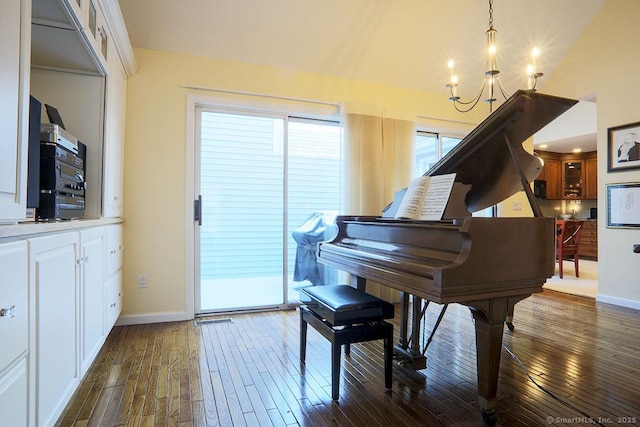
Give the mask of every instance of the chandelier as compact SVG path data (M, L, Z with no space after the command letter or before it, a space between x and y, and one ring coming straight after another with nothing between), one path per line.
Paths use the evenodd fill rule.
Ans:
M462 112L467 112L473 109L482 97L486 87L488 87L488 97L484 100L489 103L490 114L493 110L493 103L497 101L496 94L499 91L502 96L506 99L510 96L502 84L497 64L496 37L497 31L493 25L493 0L489 0L489 28L486 32L487 53L484 77L479 91L475 97L470 100L466 101L461 100L457 93L458 85L458 79L454 72L454 63L451 58L448 63L449 75L449 82L446 86L450 91L450 95L449 100L452 101L457 111ZM536 70L536 65L539 54L538 48L534 48L531 54L531 61L526 70L528 90L535 91L537 79L544 75Z

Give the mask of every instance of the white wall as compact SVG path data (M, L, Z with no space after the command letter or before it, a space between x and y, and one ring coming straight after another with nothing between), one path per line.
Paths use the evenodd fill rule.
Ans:
M575 98L597 96L598 192L598 204L599 218L598 233L599 243L598 300L636 308L640 308L640 254L632 254L632 245L640 242L640 229L611 229L606 227L606 183L640 182L640 170L624 172L607 172L608 149L607 144L607 128L640 121L640 57L637 46L640 41L640 2L632 0L607 0L593 22L584 32L574 47L549 78L541 91Z

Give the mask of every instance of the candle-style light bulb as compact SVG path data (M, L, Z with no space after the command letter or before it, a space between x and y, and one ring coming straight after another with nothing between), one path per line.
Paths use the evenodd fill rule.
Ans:
M487 44L487 68L485 72L486 75L495 75L499 74L497 66L497 54L496 39L497 31L492 27L486 32Z
M530 90L534 89L535 85L534 69L532 64L528 65L526 73L527 73L527 89Z
M449 78L450 83L453 83L454 73L454 61L451 59L449 59L448 64L449 73L450 75L450 80Z
M539 49L536 47L533 48L531 56L532 56L532 73L530 74L536 74L537 72L537 60L540 53Z
M497 67L496 64L496 46L492 44L489 47L488 51L489 57L489 71L495 71Z

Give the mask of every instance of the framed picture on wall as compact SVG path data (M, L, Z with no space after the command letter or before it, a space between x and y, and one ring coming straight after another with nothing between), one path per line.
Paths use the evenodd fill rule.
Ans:
M623 183L619 184L606 184L607 206L607 227L614 228L640 228L640 183Z
M608 128L608 172L635 169L640 169L640 122Z

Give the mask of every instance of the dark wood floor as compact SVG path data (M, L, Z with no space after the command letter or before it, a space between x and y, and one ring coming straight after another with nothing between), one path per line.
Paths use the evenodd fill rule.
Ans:
M231 321L196 326L192 321L115 328L57 425L64 426L206 426L293 426L483 426L476 398L475 342L471 315L466 307L451 305L428 351L427 369L418 373L394 365L393 391L384 392L381 341L353 345L351 356L343 359L339 403L330 399L330 344L310 327L306 366L299 363L299 313L293 311L230 315ZM515 332L504 331L504 346L520 359L536 382L576 410L566 406L528 380L525 370L503 348L498 389L498 426L588 425L587 414L603 425L640 425L640 312L547 290L516 305ZM431 307L426 320L429 325L436 319Z

